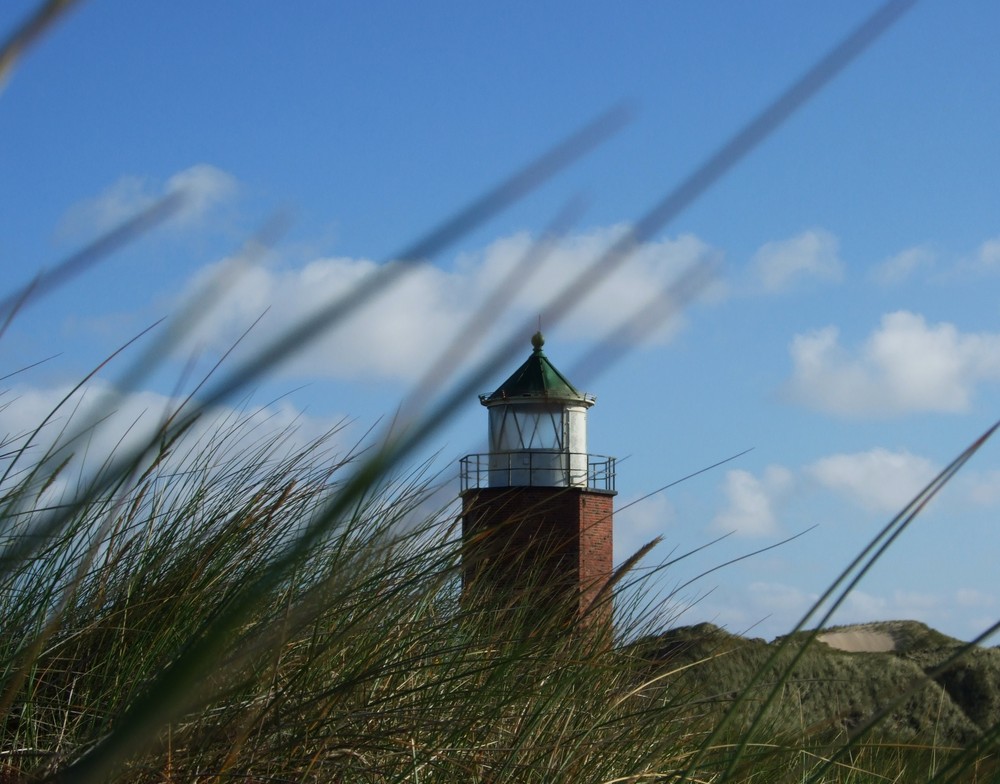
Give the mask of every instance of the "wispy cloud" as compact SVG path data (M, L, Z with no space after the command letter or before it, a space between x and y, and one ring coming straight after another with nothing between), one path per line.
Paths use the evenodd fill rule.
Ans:
M884 595L855 590L847 595L844 605L834 616L833 623L856 623L868 621L879 621L914 618L927 618L943 612L948 599L941 595L931 593L896 590Z
M831 625L918 618L936 628L949 628L949 633L962 635L970 639L995 622L995 610L999 602L994 595L970 588L961 588L953 591L905 590L852 590L830 621ZM740 587L724 605L712 602L705 603L699 609L714 621L735 632L747 631L769 637L787 633L818 600L819 594L796 585L777 581L755 580ZM957 629L954 614L957 608L971 613L978 610L979 616L968 616Z
M723 602L713 595L696 607L698 615L704 617L734 633L754 636L761 635L769 639L780 634L787 634L817 600L818 594L784 582L759 580L754 580L746 584L741 585Z
M871 279L880 285L889 286L901 283L920 271L926 271L932 268L937 260L937 255L932 249L926 246L916 246L906 249L872 267L870 274Z
M657 536L664 536L677 525L677 514L673 505L665 495L659 494L615 512L614 548L619 561L628 557Z
M723 488L726 504L723 510L715 516L710 526L713 531L720 533L733 532L740 536L761 537L775 535L780 529L776 507L788 493L793 481L792 472L780 466L768 466L760 478L742 469L727 471Z
M198 223L211 213L215 208L233 198L239 191L238 181L231 175L209 164L197 164L173 175L164 182L158 182L152 178L129 175L121 177L97 196L77 203L68 209L57 230L60 235L75 239L83 237L88 238L112 228L146 208L165 195L180 192L184 197L181 207L173 219L176 225L190 225Z
M964 255L954 263L952 272L958 275L965 275L976 277L983 275L990 276L1000 273L1000 236L989 238L984 241L973 251Z
M792 397L804 406L843 416L890 416L918 412L963 412L968 410L977 387L982 382L1000 380L1000 333L963 334L953 323L928 324L921 315L904 310L884 315L881 324L853 354L840 345L838 328L832 326L793 338L790 350L794 366L790 386Z
M800 284L810 281L834 283L842 279L844 266L838 255L838 241L834 235L824 229L810 229L788 239L770 242L762 246L755 254L751 262L751 268L758 285L767 293L779 293L791 290Z
M988 240L982 243L975 254L975 261L983 270L1000 271L1000 237L996 237Z
M930 460L904 450L890 451L883 448L875 448L869 451L847 454L836 454L817 460L804 469L806 473L824 486L852 502L870 511L889 513L899 512L939 471Z

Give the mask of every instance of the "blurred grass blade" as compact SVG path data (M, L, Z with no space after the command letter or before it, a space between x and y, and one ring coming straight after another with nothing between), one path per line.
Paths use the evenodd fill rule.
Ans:
M33 280L16 292L0 300L0 338L4 334L17 313L26 306L72 280L127 244L135 240L176 213L185 203L184 191L176 191L164 197L103 235L63 261L50 271L39 273Z
M428 260L584 156L622 127L630 116L624 107L616 107L600 116L536 159L420 239L397 254L349 291L280 335L253 358L235 370L207 393L206 404L222 401L313 341L321 334L327 334L373 299L387 291L417 264Z
M737 163L767 138L797 110L818 93L916 4L916 0L888 0L772 102L640 220L636 224L634 241L640 242L652 236L716 182Z
M625 263L638 246L666 226L770 135L799 108L815 95L915 4L915 0L889 0L736 133L722 146L649 210L612 246L579 274L543 309L542 316L545 323L555 322ZM644 312L637 317L641 322L649 318L650 312ZM634 332L634 326L627 321L624 329Z
M77 4L77 0L48 0L39 5L35 10L0 46L0 91L8 79L17 61L31 45L35 43L47 31L69 10Z
M237 283L243 273L268 251L288 228L289 220L284 214L274 216L263 225L224 266L219 269L169 320L167 330L159 335L118 381L116 386L120 394L136 389L143 380L154 371L163 358L172 354L197 327L224 295L226 291ZM235 348L235 344L225 352L226 356ZM247 334L244 330L237 343ZM212 376L211 371L206 377L205 381Z
M633 347L672 317L679 315L713 281L715 268L711 263L699 260L686 269L674 280L669 283L658 296L623 320L621 324L602 337L569 371L569 377L583 379L593 377L597 372L605 373Z
M442 378L451 378L459 369L463 360L472 354L483 338L502 321L501 315L516 297L543 268L546 259L581 213L583 207L579 201L573 201L564 207L494 288L486 299L462 327L457 330L452 341L416 384L401 407L403 419L412 418L409 412L418 410L424 401L432 398Z

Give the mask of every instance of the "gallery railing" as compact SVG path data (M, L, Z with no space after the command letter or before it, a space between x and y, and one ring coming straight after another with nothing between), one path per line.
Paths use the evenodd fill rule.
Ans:
M509 452L470 454L460 460L461 491L490 487L578 487L605 492L615 492L615 458L585 453L534 450Z

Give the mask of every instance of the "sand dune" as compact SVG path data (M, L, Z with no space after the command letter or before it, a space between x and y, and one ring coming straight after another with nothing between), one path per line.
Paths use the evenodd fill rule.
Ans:
M849 652L888 652L896 650L896 640L888 631L859 627L823 633L818 636L817 640L824 643L833 648Z

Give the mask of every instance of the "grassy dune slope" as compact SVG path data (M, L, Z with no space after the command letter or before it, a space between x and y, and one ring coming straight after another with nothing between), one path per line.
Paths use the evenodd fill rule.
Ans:
M976 648L932 679L927 678L964 644L914 621L871 623L858 627L835 627L827 631L857 631L890 635L896 644L891 652L844 651L818 641L809 646L792 674L785 679L780 697L768 713L768 726L783 733L815 733L829 740L855 731L881 711L888 713L874 731L881 739L962 747L1000 721L1000 649ZM646 657L671 670L691 663L682 676L690 689L721 715L774 651L776 644L732 635L708 623L669 631L643 641ZM800 632L792 638L793 645L782 654L771 678L765 678L755 689L764 695L780 675L797 647L806 644L809 634ZM756 707L756 700L752 699L740 709L749 715Z

